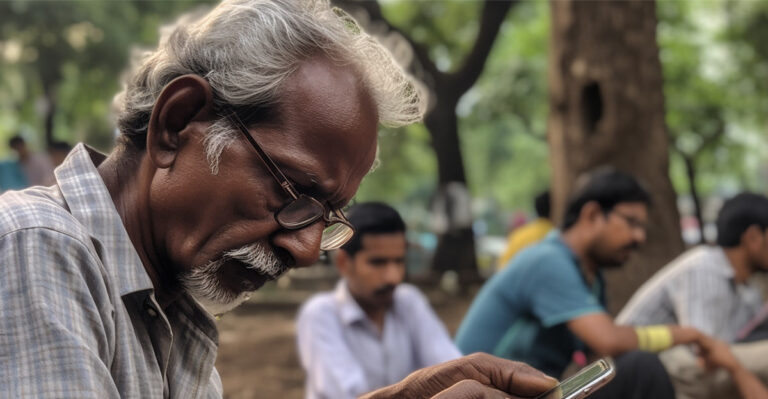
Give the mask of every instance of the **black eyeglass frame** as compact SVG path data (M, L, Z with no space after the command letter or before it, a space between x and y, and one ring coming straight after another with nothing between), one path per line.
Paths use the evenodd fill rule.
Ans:
M334 209L324 204L311 196L300 193L253 137L246 126L233 109L226 107L223 114L234 125L251 145L272 176L289 197L290 201L283 205L273 216L281 227L290 230L298 230L307 227L322 218L325 224L324 234L321 240L321 250L337 249L347 242L355 232L354 228L340 209ZM281 220L280 215L282 211L299 201L307 201L322 211L304 220L293 222ZM329 246L324 246L325 232L331 227L339 223L349 228L351 233L341 241Z

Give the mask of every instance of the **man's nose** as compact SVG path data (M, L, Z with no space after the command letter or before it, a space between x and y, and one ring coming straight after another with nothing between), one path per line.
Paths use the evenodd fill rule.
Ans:
M635 234L635 238L639 245L640 244L644 244L646 240L647 234L646 230L643 228L639 228L641 229L636 229Z
M404 268L402 264L397 261L389 261L385 268L385 274L384 278L386 283L396 285L402 282L404 275Z
M318 222L304 228L296 230L291 230L283 229L274 234L272 241L273 245L286 251L291 255L295 262L294 267L305 267L310 266L318 260L320 253L320 247L324 226L321 220Z

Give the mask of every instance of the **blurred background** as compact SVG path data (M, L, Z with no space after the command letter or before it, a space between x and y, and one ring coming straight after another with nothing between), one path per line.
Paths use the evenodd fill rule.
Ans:
M714 218L723 199L745 189L765 193L768 186L768 40L768 2L727 0L591 2L553 1L486 2L478 1L378 1L335 1L383 40L430 92L430 111L423 124L380 131L380 166L363 181L355 201L380 200L396 206L409 224L409 278L423 287L451 331L455 331L477 284L492 273L509 231L534 218L533 197L550 188L555 221L578 173L608 163L638 175L655 195L648 243L627 268L611 272L609 298L612 310L619 309L638 285L686 247L715 239ZM111 98L117 93L132 50L157 44L158 29L181 13L213 4L209 1L12 1L0 1L0 160L7 165L16 156L7 144L10 137L21 134L32 150L43 154L56 143L85 142L108 153L117 133L110 117ZM336 277L332 266L300 270L263 289L242 308L221 318L221 348L218 363L228 397L301 398L303 379L293 343L293 318L298 304L314 292L332 287Z

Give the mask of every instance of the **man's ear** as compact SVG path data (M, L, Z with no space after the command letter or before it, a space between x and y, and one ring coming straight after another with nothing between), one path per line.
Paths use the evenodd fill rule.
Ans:
M604 222L605 215L600 206L596 201L589 201L582 206L579 219L588 222L589 225L593 225Z
M765 238L763 229L758 225L755 224L750 226L742 233L740 243L742 247L746 248L751 251L758 251L764 244L764 238Z
M168 168L174 163L181 141L180 136L191 122L209 120L213 114L213 92L207 81L199 76L190 74L178 77L166 85L158 97L153 108L147 131L146 145L147 157L159 168Z

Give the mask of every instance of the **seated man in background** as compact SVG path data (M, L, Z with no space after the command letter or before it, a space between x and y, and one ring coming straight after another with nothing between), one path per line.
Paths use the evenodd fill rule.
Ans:
M524 361L552 376L560 377L576 351L585 351L601 356L617 356L617 374L615 379L592 397L641 398L672 398L674 394L672 386L657 356L648 352L662 350L677 344L695 343L704 338L696 329L676 326L656 326L636 328L616 325L605 309L604 286L601 269L622 266L638 246L645 241L650 196L633 177L610 169L601 169L577 181L575 194L567 204L562 233L552 232L543 241L520 252L507 267L490 279L477 295L458 331L456 341L463 353L484 352L511 359Z
M301 362L307 374L306 398L352 398L374 389L395 383L417 369L457 358L461 355L427 301L416 287L402 283L406 270L405 260L407 247L404 223L397 211L383 203L366 203L355 206L347 216L357 234L336 253L335 263L343 279L337 285L335 291L317 294L301 307L297 322L298 345Z
M18 164L21 168L23 172L27 182L31 186L48 186L55 183L53 172L54 167L48 155L44 153L36 153L30 150L25 140L19 134L9 139L8 146L17 153L18 159Z
M731 344L741 339L739 332L759 313L763 300L759 288L750 284L750 278L754 273L768 269L768 198L759 194L742 193L725 202L717 217L717 246L699 246L688 250L662 269L636 292L617 318L618 323L636 326L673 323L693 327L705 333ZM678 390L692 390L690 397L704 397L707 392L720 392L707 384L690 384L690 379L715 382L721 379L704 375L689 352L678 350L663 355L662 359L675 380L681 379ZM757 372L763 378L768 377L768 342L757 342L733 347L734 354L747 369Z
M534 202L536 213L538 217L534 220L512 231L509 236L507 246L497 262L497 270L503 269L512 258L522 249L543 239L554 227L550 219L550 192L547 190L537 195Z

